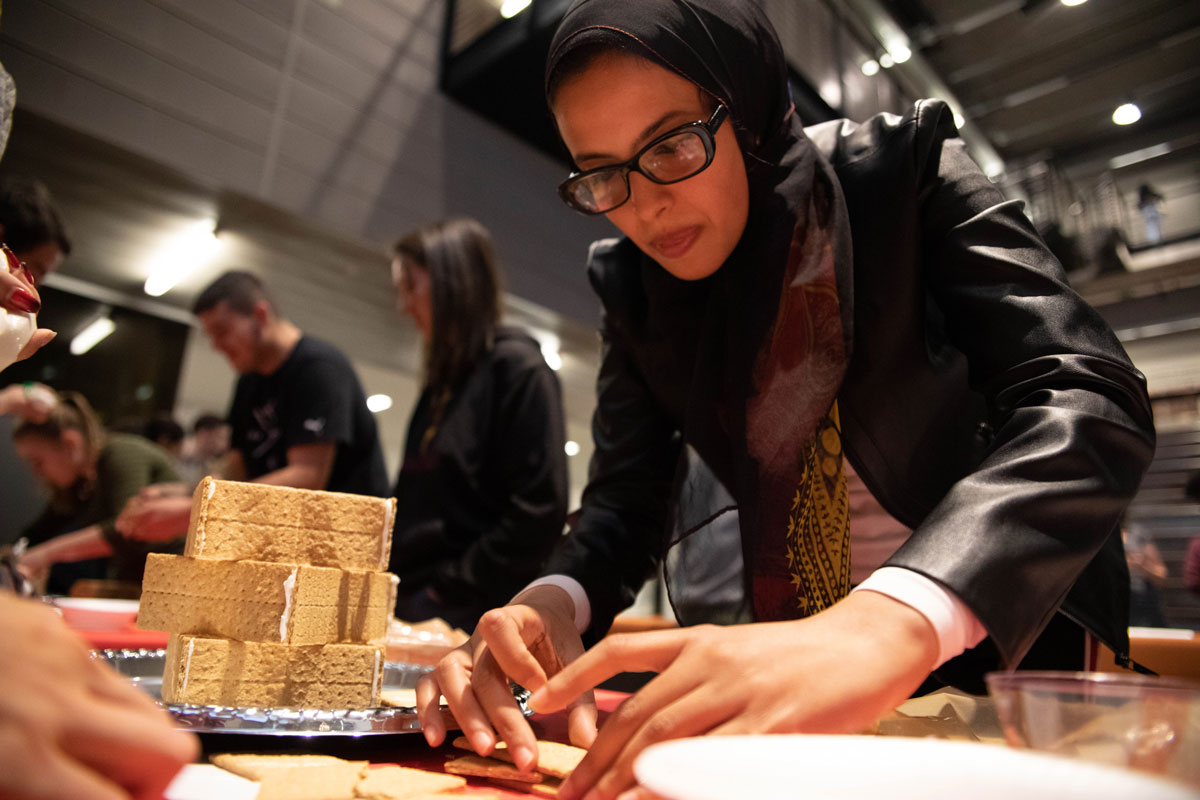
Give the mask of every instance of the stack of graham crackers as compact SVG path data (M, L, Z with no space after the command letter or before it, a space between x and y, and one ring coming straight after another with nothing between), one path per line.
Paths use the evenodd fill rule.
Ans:
M364 708L378 705L383 672L383 641L395 599L396 577L384 571L389 560L394 502L390 499L218 480L208 477L195 490L184 556L152 554L147 558L138 621L140 628L170 632L162 690L164 702L251 707Z

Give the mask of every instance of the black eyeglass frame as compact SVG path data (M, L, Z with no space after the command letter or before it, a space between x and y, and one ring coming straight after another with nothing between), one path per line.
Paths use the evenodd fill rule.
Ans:
M724 104L718 104L708 121L701 120L687 123L664 133L650 141L629 159L623 162L572 173L558 186L558 193L563 202L572 209L589 216L604 214L614 210L627 202L631 196L629 174L636 171L648 180L659 185L668 185L686 180L706 170L711 164L715 156L715 135L728 116L728 110ZM659 180L640 168L638 161L649 151L663 141L693 131L700 139L705 149L706 159L700 167L687 175L669 180ZM575 201L569 187L584 178L598 173L617 171L623 179L626 189L625 200L601 211L583 207Z

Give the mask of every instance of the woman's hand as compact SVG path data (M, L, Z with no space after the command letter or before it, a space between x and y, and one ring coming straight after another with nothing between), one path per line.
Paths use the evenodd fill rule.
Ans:
M491 753L498 739L505 741L519 769L536 769L536 738L516 703L509 686L509 679L533 691L583 653L582 642L574 624L574 607L569 595L560 588L542 585L521 593L508 605L485 613L469 642L444 657L434 671L421 679L417 687L417 712L426 737L432 746L439 746L445 739L445 727L439 707L439 696L444 696L461 730L481 756ZM589 687L558 706L569 707L568 728L571 742L586 748L596 736L596 709Z
M558 793L562 800L614 798L633 785L633 761L646 746L664 740L697 735L789 732L840 733L861 730L908 698L933 668L938 651L935 632L922 615L907 606L881 594L865 591L853 594L822 613L803 620L724 627L702 626L678 630L610 636L564 669L531 697L531 706L540 713L557 710L588 689L622 671L655 671L661 673L609 716L589 752Z
M0 414L13 414L29 422L38 423L44 422L47 416L57 403L57 397L53 390L42 384L12 384L0 391Z
M9 800L27 800L70 797L76 800L116 800L130 796L136 800L157 800L178 770L198 755L196 738L173 727L166 715L145 695L93 657L51 608L37 602L0 594L0 712L0 796Z
M0 269L0 308L17 313L37 313L41 306L40 296L27 270L21 267L19 272L13 272L8 268ZM24 360L54 338L57 333L47 329L37 329L17 355L17 360Z
M56 563L51 550L46 547L47 542L27 549L17 560L17 567L26 578L31 581L39 581L44 578L49 569Z

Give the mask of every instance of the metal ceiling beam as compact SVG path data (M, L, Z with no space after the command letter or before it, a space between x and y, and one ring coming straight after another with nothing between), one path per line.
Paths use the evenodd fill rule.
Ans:
M960 128L960 134L974 158L989 177L996 178L1005 171L1005 163L991 142L965 114L963 105L929 63L916 49L917 45L895 21L878 0L844 0L844 8L870 32L882 49L891 52L903 46L911 51L910 59L894 67L920 95L945 100L957 114L964 116L964 123Z

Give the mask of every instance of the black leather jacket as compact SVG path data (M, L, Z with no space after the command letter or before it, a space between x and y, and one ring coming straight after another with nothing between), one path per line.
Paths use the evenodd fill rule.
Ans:
M907 116L880 115L860 124L839 120L808 128L810 138L832 163L844 190L854 245L854 348L839 400L847 456L882 506L915 532L887 564L912 569L946 586L972 610L989 633L989 657L968 668L972 673L1020 662L1057 610L1126 657L1129 581L1117 525L1153 454L1154 432L1145 385L1106 323L1067 286L1063 271L1015 202L1008 202L967 156L945 103L922 100ZM675 344L647 318L639 271L645 268L628 240L594 244L588 273L604 304L603 355L593 427L596 447L581 516L547 568L579 579L593 607L591 635L603 635L615 613L628 605L660 555L679 441L677 434L686 384L670 366Z

